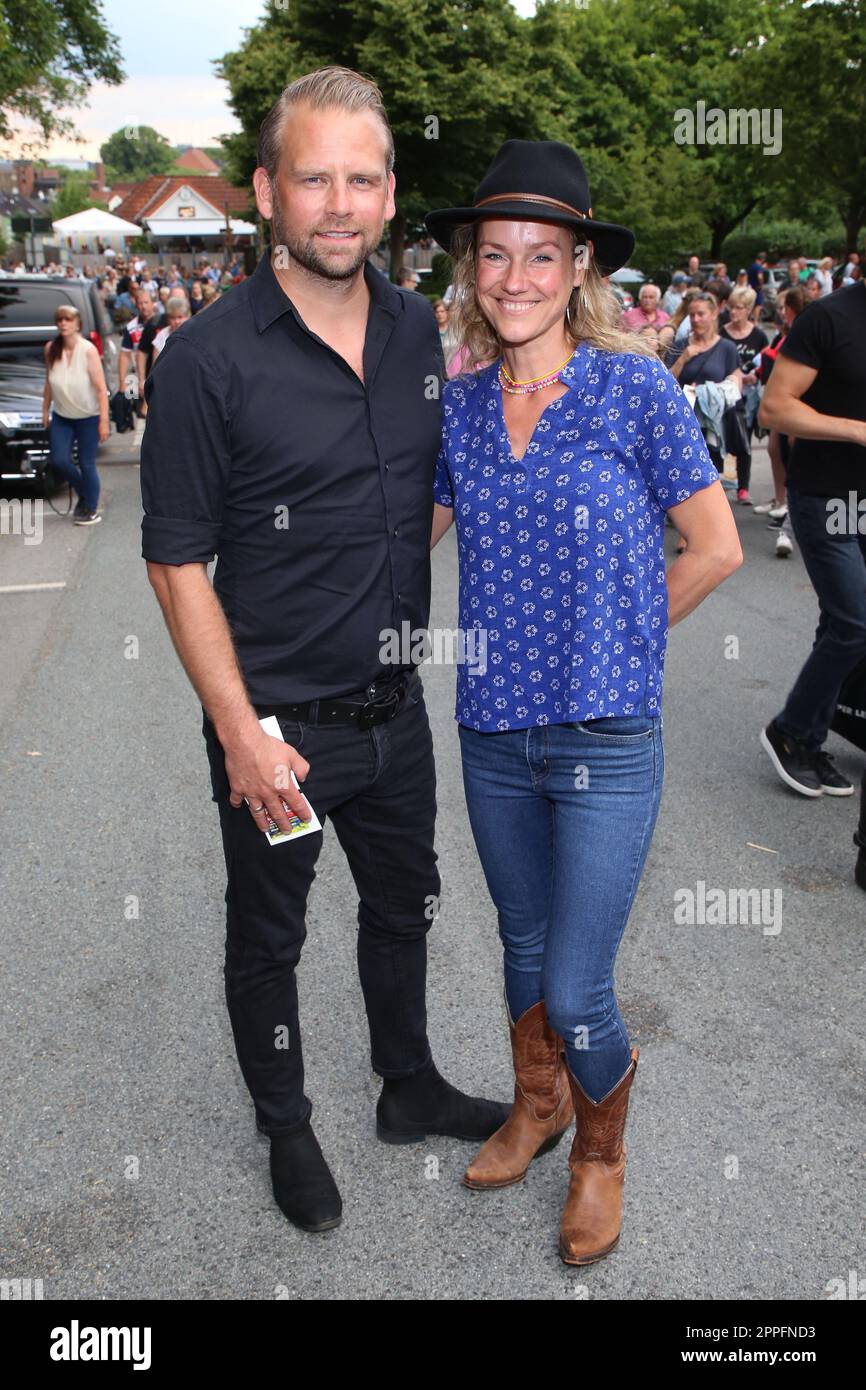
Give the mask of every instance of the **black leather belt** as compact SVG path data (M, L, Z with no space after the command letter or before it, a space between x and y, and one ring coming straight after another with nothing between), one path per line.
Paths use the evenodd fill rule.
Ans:
M362 731L389 720L399 712L408 691L420 678L415 670L384 682L372 683L365 690L339 700L321 699L286 705L256 706L256 714L261 718L274 715L278 718L321 726L340 725L353 725Z

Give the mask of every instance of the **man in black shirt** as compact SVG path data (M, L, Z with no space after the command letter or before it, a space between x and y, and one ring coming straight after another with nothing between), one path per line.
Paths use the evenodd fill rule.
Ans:
M435 319L422 297L395 289L367 260L394 209L393 140L375 84L343 69L322 69L289 86L262 125L254 183L259 211L270 223L273 241L253 276L170 336L147 382L148 416L141 457L144 556L172 638L204 707L203 724L228 873L225 988L240 1066L254 1101L258 1128L271 1137L271 1172L276 1200L288 1218L307 1230L327 1230L340 1222L341 1199L310 1125L303 1070L295 973L305 935L306 902L322 840L318 832L270 845L269 823L290 834L293 817L330 816L359 890L358 966L370 1028L372 1067L385 1081L377 1109L377 1134L388 1143L412 1142L432 1133L485 1139L505 1121L509 1107L462 1095L438 1075L427 1040L425 1002L426 934L435 915L440 885L434 848L435 771L421 683L408 652L391 665L388 634L426 630L429 614L432 483L440 436L441 351ZM275 715L282 737L270 737L257 721ZM212 590L205 569L216 552L219 558Z
M144 385L153 365L155 339L169 324L168 311L164 308L152 316L145 325L137 344L135 360L139 386L139 398L143 404L142 414L146 414L146 406L144 402Z
M850 795L854 789L823 750L843 681L866 654L866 284L860 282L811 304L796 318L778 357L760 409L760 423L794 438L788 462L788 505L794 531L819 602L820 616L813 648L789 695L784 709L761 734L761 741L782 781L805 796Z

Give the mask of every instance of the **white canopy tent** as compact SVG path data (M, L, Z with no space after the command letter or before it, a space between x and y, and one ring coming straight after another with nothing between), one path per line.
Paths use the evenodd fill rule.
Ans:
M141 235L142 227L99 208L91 208L53 222L53 229L72 250L96 250L97 240L118 250L125 250L127 240Z
M226 230L225 218L163 219L155 218L144 218L151 238L193 238L224 237ZM236 236L248 235L253 236L256 232L255 225L240 219L229 218L231 233Z

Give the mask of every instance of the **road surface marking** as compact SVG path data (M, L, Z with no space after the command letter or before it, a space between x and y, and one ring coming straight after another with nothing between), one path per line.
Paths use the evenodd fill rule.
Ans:
M0 594L7 593L15 593L33 591L59 589L66 587L66 581L50 581L24 584L0 586Z

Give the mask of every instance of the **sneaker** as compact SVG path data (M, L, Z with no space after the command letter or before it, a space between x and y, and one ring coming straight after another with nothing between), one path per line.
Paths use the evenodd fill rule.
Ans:
M777 537L776 541L775 552L777 558L787 558L793 553L793 545L791 540L786 533L780 532Z
M841 796L853 795L854 787L834 766L832 756L821 750L813 755L814 766L824 792L830 795Z
M774 520L782 521L788 516L788 507L786 503L782 503L769 508L768 515Z
M770 519L767 524L767 529L777 531L781 530L785 520L784 516L777 519Z
M73 521L76 518L85 516L89 514L86 508L80 500L76 504L72 514Z
M737 491L737 502L743 504L750 504L751 499L748 490L744 488L739 488Z
M760 741L782 781L796 791L807 797L820 797L823 793L823 785L815 764L815 755L805 744L780 730L773 719L760 734Z
M101 522L102 518L102 514L97 512L90 512L86 510L79 515L73 514L73 523L77 525L92 525Z
M765 515L771 512L772 509L776 508L779 504L775 498L774 498L767 502L754 505L753 509L756 514Z

